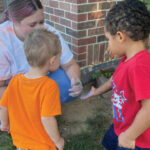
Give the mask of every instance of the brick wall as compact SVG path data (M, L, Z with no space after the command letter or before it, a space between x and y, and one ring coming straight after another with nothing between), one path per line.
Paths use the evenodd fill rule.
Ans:
M112 7L116 2L116 0L41 0L43 4L44 7L45 17L46 22L53 26L58 30L59 30L71 49L78 64L82 67L84 66L100 64L100 63L105 62L111 59L108 54L104 54L107 48L107 42L104 35L104 20L107 13L111 6Z
M0 12L2 12L4 8L3 7L3 0L0 0Z

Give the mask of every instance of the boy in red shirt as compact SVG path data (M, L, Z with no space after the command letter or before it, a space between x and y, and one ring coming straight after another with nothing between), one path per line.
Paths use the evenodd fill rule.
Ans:
M0 102L0 109L1 131L9 131L11 135L13 140L13 144L19 149L42 150L56 150L56 148L59 150L63 150L64 144L64 139L60 135L58 129L57 122L55 116L61 114L61 108L59 90L58 86L55 81L47 77L48 71L52 72L58 69L59 65L59 60L61 52L61 47L60 42L58 36L44 28L38 28L28 34L28 35L24 42L24 46L25 52L28 62L31 66L29 72L24 74L22 73L14 76L10 82L8 87L3 96Z
M85 98L101 94L111 89L112 89L112 100L111 98L113 109L113 124L105 135L103 141L104 147L108 150L121 150L125 149L144 150L150 150L150 91L150 55L145 47L145 44L150 32L150 14L147 9L144 3L137 0L126 0L117 3L108 13L105 23L105 34L108 40L108 46L111 52L115 55L122 57L121 61L119 65L109 81L103 85L96 89L93 87L90 92Z

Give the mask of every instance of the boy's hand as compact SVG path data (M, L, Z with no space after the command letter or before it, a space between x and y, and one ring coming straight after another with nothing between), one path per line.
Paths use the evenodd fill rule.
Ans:
M77 78L72 78L71 81L71 89L69 89L70 93L69 94L70 96L75 97L79 96L81 94L83 87L81 81Z
M6 125L1 124L0 126L0 130L3 131L5 131L9 133L9 125L10 124Z
M87 99L93 96L94 96L95 92L95 90L96 90L93 86L90 91L86 94L81 96L80 99L83 100Z
M128 137L126 134L126 132L122 132L118 137L118 143L119 147L122 147L130 149L134 149L135 147L135 139L131 139L129 135Z
M63 150L64 146L64 140L61 136L60 138L55 144L58 150Z

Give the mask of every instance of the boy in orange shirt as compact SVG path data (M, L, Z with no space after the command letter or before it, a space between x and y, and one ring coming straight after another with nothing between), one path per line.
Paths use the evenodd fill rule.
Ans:
M10 82L8 87L0 102L0 109L1 131L9 131L11 135L13 140L13 144L19 149L42 150L63 150L64 144L64 139L60 135L58 129L57 122L55 116L61 114L61 106L60 101L59 90L58 86L55 81L50 79L47 75L49 71L52 72L58 69L59 65L59 60L61 52L61 47L59 39L56 35L50 32L44 28L38 28L28 34L28 35L24 42L24 46L25 52L29 65L31 66L29 72L24 74L22 73L14 76Z

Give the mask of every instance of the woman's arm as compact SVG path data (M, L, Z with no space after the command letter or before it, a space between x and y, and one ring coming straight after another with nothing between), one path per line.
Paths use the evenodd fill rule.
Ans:
M69 62L61 66L64 70L68 76L71 81L72 78L76 78L80 79L81 75L80 71L80 67L79 66L74 59L71 59Z
M81 81L81 74L79 65L76 63L74 59L70 59L72 60L70 61L66 64L62 66L62 67L66 73L69 78L71 82L71 89L68 90L70 91L69 95L73 97L79 96L81 94L83 87Z

